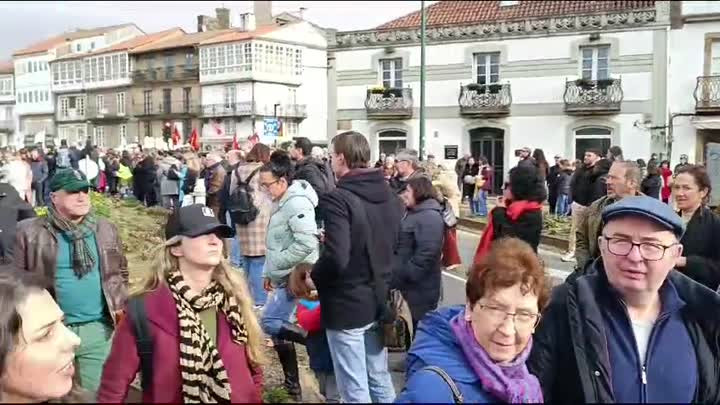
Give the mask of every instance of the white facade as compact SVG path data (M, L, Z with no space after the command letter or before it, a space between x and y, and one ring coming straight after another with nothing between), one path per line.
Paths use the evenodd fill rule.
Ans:
M672 167L677 164L680 155L684 154L688 156L690 162L705 162L706 142L720 142L720 34L720 3L709 1L682 1L682 25L669 31L670 62L668 72L668 108L670 116L677 115L673 121L672 136ZM704 112L696 111L696 97L708 99L716 105L717 109Z
M283 142L302 135L322 144L327 141L326 125L327 115L327 62L326 41L322 32L306 22L287 24L263 35L248 35L247 39L221 43L200 45L200 77L203 118L202 138L205 143L221 143L230 142L235 134L243 140L257 133L265 143ZM264 138L264 119L277 115L283 124L283 138Z
M6 74L0 74L0 147L4 147L16 144L17 120L15 112L15 104L14 81L13 74L10 73Z
M643 26L597 29L594 36L579 29L534 35L528 34L478 36L477 40L459 39L463 28L438 28L426 49L426 108L425 155L433 154L439 162L453 168L455 159L444 159L446 150L457 149L459 157L465 154L483 155L503 166L503 175L518 162L513 152L525 146L543 149L549 161L555 154L571 159L581 156L582 150L592 147L621 146L626 158L647 160L651 152L658 152L650 127L664 124L664 88L655 82L666 82L663 67L669 16L661 9L650 11L656 20ZM390 153L400 147L419 149L420 45L394 39L408 34L405 28L394 32L378 34L367 32L337 33L333 47L337 80L337 133L355 129L369 137L374 160L382 152ZM566 83L582 78L590 80L617 79L622 90L622 99L618 110L576 113L566 113ZM461 87L473 83L509 85L511 96L510 109L503 114L467 114L460 107ZM412 91L412 116L374 117L366 106L369 89L400 87ZM520 23L527 27L535 26L532 20ZM480 27L472 26L473 32L480 32Z

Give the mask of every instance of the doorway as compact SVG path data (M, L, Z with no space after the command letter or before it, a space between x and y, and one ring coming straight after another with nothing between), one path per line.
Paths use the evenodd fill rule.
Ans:
M496 128L483 127L470 130L470 145L471 155L476 159L481 157L485 157L493 168L493 185L492 194L500 194L504 178L504 130Z

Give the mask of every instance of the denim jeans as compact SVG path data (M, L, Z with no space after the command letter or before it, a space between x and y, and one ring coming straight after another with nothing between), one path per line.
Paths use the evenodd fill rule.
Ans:
M326 330L329 345L339 392L343 402L350 403L368 403L372 402L389 403L395 400L395 392L388 366L388 353L382 342L381 332L375 322L360 328L344 330Z
M251 295L253 298L255 305L265 305L267 298L267 292L264 290L262 273L265 261L265 256L255 256L257 257L243 256L243 263Z
M567 216L570 210L570 206L569 195L562 194L557 197L555 214L558 216Z
M230 260L231 264L237 268L245 268L244 264L244 260L240 243L239 238L238 240L237 236L230 240L231 245Z
M487 191L483 190L479 190L476 196L471 203L473 207L474 214L484 217L488 215L487 204Z
M261 325L264 332L269 335L274 336L277 334L283 325L289 324L289 320L296 308L296 303L295 299L286 287L277 287L271 292L265 305L261 320Z

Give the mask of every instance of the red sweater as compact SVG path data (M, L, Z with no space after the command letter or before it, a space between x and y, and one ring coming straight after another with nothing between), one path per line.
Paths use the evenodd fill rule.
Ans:
M182 403L182 381L179 364L179 322L174 300L169 289L164 286L146 295L145 304L150 332L153 342L153 374L151 388L143 393L143 403ZM111 351L105 363L97 396L98 403L124 403L129 387L140 367L140 363L132 324L127 316L118 325L113 339ZM246 347L232 341L230 326L223 314L218 311L217 326L217 347L227 372L231 388L231 403L262 403L262 370L251 368L246 353Z

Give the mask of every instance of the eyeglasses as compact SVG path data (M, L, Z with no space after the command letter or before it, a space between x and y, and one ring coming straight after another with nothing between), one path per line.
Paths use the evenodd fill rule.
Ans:
M540 318L540 314L526 311L519 311L514 313L508 312L504 309L496 306L483 304L478 304L480 307L497 326L503 323L509 315L513 319L516 330L526 330L534 328L538 323Z
M280 180L275 180L275 181L268 183L260 183L260 187L267 189L274 184L278 183L279 181Z
M613 255L623 257L628 256L634 247L637 246L642 258L647 261L657 261L663 258L667 249L679 244L677 242L667 246L655 243L648 242L636 243L626 239L610 237L603 235L602 236L607 242L608 249Z

